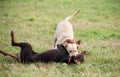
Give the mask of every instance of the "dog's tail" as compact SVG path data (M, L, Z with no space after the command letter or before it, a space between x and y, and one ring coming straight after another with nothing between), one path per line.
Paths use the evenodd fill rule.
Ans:
M71 15L65 18L65 20L69 20L68 21L75 17L80 11L79 9L78 11L77 11Z

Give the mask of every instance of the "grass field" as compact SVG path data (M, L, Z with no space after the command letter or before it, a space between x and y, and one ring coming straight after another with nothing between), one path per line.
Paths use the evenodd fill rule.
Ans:
M81 46L79 50L79 51L83 50L87 50L88 54L85 58L85 62L83 64L79 65L68 65L64 63L47 63L49 64L42 63L24 64L16 62L15 60L7 56L4 56L0 54L0 77L120 77L120 0L66 0L33 0L35 1L29 0L28 1L22 0L0 0L0 50L5 50L12 53L16 53L20 51L20 49L16 47L12 47L11 45L10 38L10 32L12 29L15 33L16 39L19 42L24 41L28 42L32 45L34 50L38 52L42 52L45 50L53 48L54 34L56 26L56 24L67 16L72 14L74 12L79 9L81 10L80 14L75 17L75 18L71 20L71 23L75 26L73 26L76 39L80 39L82 42Z

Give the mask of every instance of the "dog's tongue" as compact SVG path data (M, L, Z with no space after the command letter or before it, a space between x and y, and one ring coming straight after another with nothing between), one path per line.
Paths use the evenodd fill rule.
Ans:
M69 57L68 62L70 65L71 58L70 59Z

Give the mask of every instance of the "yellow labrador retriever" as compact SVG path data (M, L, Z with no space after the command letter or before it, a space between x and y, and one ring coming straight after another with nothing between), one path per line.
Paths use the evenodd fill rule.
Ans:
M66 49L68 52L70 56L74 56L78 54L78 46L80 45L80 41L75 42L74 37L73 27L71 23L70 24L69 20L75 17L80 11L79 9L78 11L77 11L71 15L67 17L63 20L58 23L57 26L54 39L55 39L54 42L54 48L57 48L57 44L61 44L65 43L67 47Z

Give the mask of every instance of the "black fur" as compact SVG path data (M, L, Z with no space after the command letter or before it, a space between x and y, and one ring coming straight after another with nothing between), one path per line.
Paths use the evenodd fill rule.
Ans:
M32 62L40 62L38 61L43 62L52 62L50 61L59 62L65 62L65 60L69 60L66 58L70 56L69 55L68 53L62 44L58 45L58 49L54 49L48 50L42 53L37 53L33 51L31 45L27 43L19 43L19 45L21 49L20 56L21 54L21 62L27 63Z

